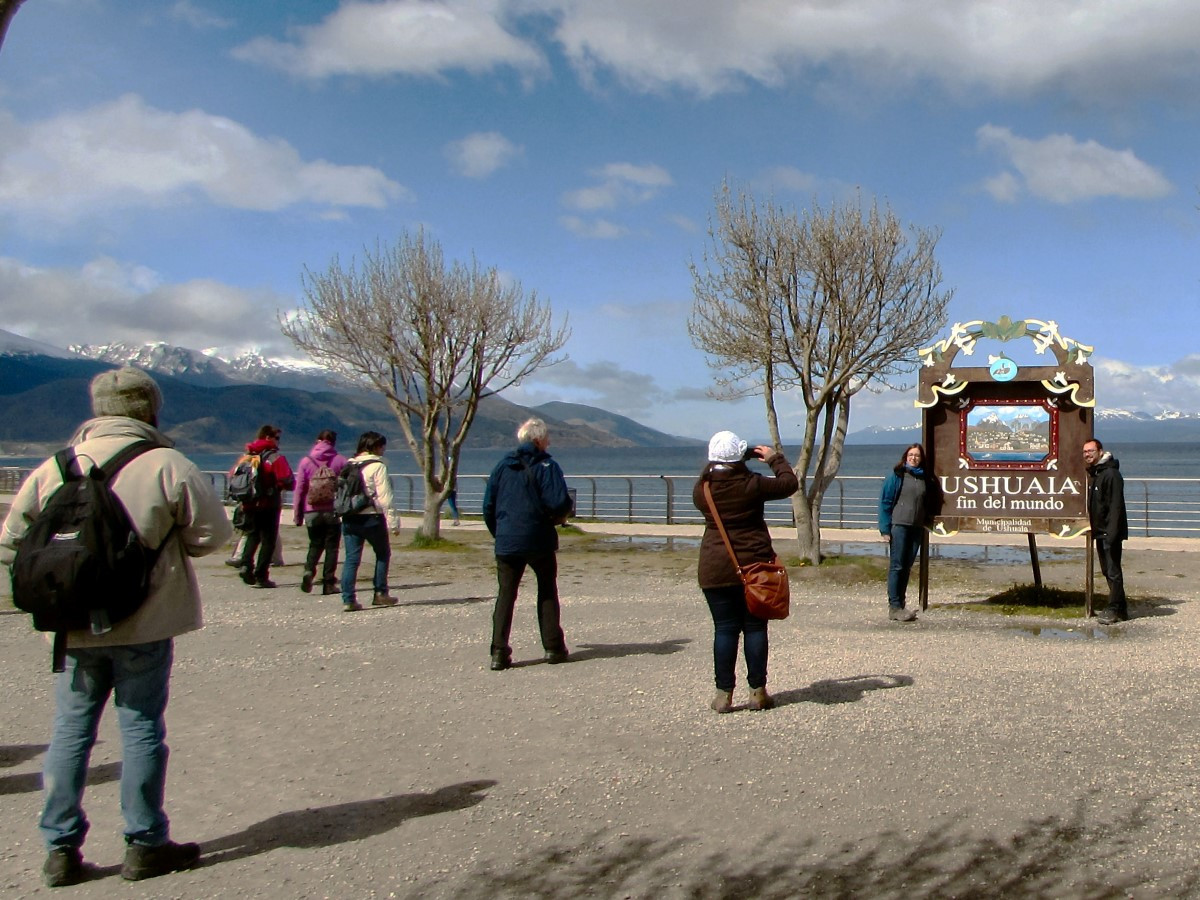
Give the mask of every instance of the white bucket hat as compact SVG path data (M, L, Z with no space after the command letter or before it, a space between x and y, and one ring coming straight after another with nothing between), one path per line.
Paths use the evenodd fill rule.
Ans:
M730 431L722 431L713 435L709 442L708 457L709 462L733 463L742 461L748 446L747 442L741 439L734 433Z

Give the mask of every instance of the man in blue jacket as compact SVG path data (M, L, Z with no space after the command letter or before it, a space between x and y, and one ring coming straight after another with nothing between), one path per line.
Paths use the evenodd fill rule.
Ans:
M556 580L558 536L554 526L564 521L571 509L571 500L561 468L546 451L549 444L549 429L541 419L531 418L517 430L518 448L503 458L492 471L485 490L483 505L484 522L494 538L498 584L490 652L492 670L499 671L511 667L510 633L518 588L526 566L532 568L537 580L537 614L546 663L555 664L567 661L568 653L560 623L560 606Z

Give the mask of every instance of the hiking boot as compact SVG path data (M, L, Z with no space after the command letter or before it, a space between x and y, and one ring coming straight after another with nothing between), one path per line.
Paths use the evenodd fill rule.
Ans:
M720 714L729 713L732 709L732 697L733 691L717 690L715 695L709 704L711 709Z
M322 595L327 595L340 594L340 587L334 583L332 583L323 585Z
M277 583L266 577L255 580L253 587L260 589L273 589L277 587Z
M374 607L389 607L398 604L398 599L387 594L386 592L382 593L376 593L374 595L371 604Z
M48 854L43 867L44 883L49 887L59 887L80 884L85 878L85 872L81 853L79 848L67 846L53 849Z
M1128 614L1118 610L1106 609L1097 614L1097 623L1104 625L1111 625L1121 621L1128 621Z
M305 571L302 577L300 587L303 593L311 593L315 577L315 572L309 571Z
M764 687L751 689L748 705L751 710L766 710L775 707L775 700L769 695Z
M501 671L511 667L511 655L503 651L493 651L490 657L490 669L493 671Z
M133 881L156 877L173 872L192 868L200 860L200 846L196 843L182 843L169 842L158 846L148 846L133 844L127 846L121 873L123 879Z
M239 573L242 580L245 584L253 586L257 580L256 579L252 569L244 566L240 568Z
M901 607L893 607L889 609L889 620L901 622L912 622L917 619L917 615L915 611Z
M547 664L555 665L567 662L569 658L569 652L565 648L561 650L547 651L544 656L544 660Z
M343 612L349 612L360 611L363 609L362 605L355 601L352 601L347 603L343 603Z

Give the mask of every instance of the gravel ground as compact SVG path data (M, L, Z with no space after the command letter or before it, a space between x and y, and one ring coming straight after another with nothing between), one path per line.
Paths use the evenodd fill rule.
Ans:
M530 583L518 604L513 636L515 668L495 674L486 668L494 578L486 533L467 525L444 533L463 544L459 552L413 551L400 538L391 565L396 608L344 614L336 598L301 594L299 565L274 570L278 591L250 590L219 557L202 560L207 628L179 639L168 723L172 752L167 800L176 839L202 841L205 858L197 870L137 884L120 882L119 736L111 709L102 724L85 801L93 828L85 851L95 878L55 895L146 897L696 897L937 897L1074 898L1199 896L1196 644L1200 629L1194 553L1129 547L1125 563L1135 619L1113 628L968 611L961 604L1029 580L1028 566L941 559L932 565L931 609L910 625L888 622L879 564L794 571L792 618L771 626L770 684L778 709L712 714L711 622L694 582L694 542L571 535L560 555L560 584L571 663L542 664ZM1 687L7 697L0 746L0 894L41 897L40 774L52 709L48 648L19 614L0 611ZM1083 561L1069 558L1042 566L1048 584L1081 589ZM285 555L300 560L301 531L287 526Z

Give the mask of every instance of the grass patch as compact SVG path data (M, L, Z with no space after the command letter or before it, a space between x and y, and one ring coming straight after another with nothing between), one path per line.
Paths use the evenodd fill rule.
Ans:
M1084 614L1084 591L1066 590L1051 587L1027 585L1015 585L1000 593L979 601L957 604L930 604L936 607L974 610L995 613L1008 616L1038 616L1057 619L1082 618Z
M418 530L408 545L410 549L419 550L429 550L445 552L470 552L471 548L466 545L440 536L436 537L431 537Z
M815 567L806 559L796 556L783 557L783 563L791 569L801 570L819 576L825 574L840 581L848 579L858 581L885 582L887 578L888 561L877 557L848 555L831 555L822 557L820 565Z

